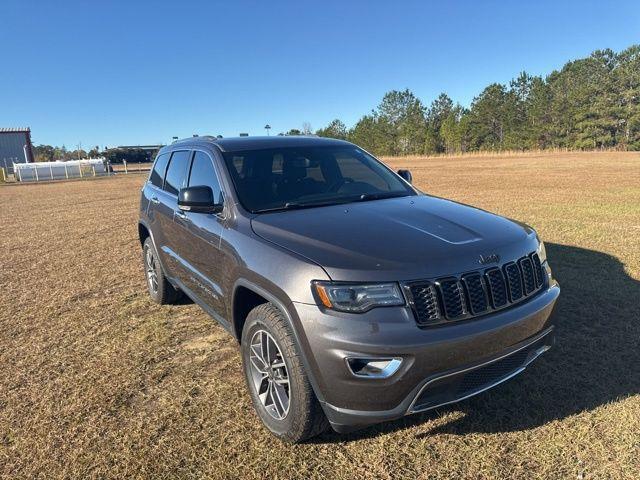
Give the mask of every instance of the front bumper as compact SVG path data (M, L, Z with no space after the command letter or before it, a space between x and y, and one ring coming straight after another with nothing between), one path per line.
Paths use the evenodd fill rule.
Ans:
M509 379L518 373L552 345L553 337L550 315L561 290L554 282L550 287L523 303L506 310L482 317L438 327L418 328L409 307L378 308L364 314L323 313L316 305L294 304L304 332L305 348L319 398L326 414L335 430L345 431L384 421L396 419L408 414L433 408L467 398ZM393 376L383 379L356 378L346 367L345 358L350 356L403 358L402 365Z

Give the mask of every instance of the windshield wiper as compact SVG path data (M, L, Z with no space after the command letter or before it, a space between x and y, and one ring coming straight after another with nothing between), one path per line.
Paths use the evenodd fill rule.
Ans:
M375 193L370 193L362 194L356 197L346 197L323 202L312 202L308 203L288 202L283 205L254 211L253 213L263 213L310 208L337 205L357 201L363 201L409 196L409 193L401 192L379 192Z
M358 199L360 201L364 201L391 198L409 196L409 193L405 192L378 192L376 193L365 193L359 196Z
M281 206L269 208L258 210L254 213L264 213L278 211L291 210L309 208L334 205L336 204L335 200L330 202L304 203L288 202Z

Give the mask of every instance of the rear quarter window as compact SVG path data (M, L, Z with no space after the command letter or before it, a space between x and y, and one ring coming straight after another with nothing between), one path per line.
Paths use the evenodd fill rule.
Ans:
M162 188L164 177L170 154L166 153L158 156L157 157L149 179L151 183L159 188Z

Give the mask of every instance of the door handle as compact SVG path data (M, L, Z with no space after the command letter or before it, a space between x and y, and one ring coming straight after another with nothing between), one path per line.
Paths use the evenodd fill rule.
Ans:
M155 204L159 204L160 202L158 198L157 197L153 197L150 199L151 203Z

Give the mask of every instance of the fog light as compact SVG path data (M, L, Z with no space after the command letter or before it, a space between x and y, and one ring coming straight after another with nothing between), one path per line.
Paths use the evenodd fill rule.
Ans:
M402 362L402 358L363 358L351 357L346 359L349 368L354 376L368 378L387 378L393 375L399 368Z

